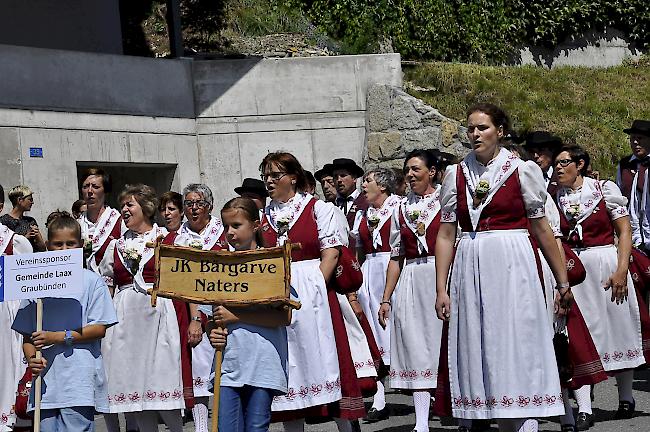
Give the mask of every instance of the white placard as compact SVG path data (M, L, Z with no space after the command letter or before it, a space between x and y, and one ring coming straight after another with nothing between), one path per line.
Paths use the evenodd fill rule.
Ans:
M33 299L49 297L74 297L83 291L83 249L78 248L65 250L28 254L10 255L2 256L0 260L0 301L13 300Z

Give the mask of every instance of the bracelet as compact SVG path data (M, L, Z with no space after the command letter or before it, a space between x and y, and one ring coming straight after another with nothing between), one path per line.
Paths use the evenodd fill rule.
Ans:
M379 303L381 304L379 305L384 304L388 304L389 306L393 306L392 305L390 301L383 301Z
M191 317L191 321L201 322L202 320L200 316L196 316L198 317Z
M564 282L566 283L558 283L555 288L558 290L568 288L570 288L570 283L568 282Z

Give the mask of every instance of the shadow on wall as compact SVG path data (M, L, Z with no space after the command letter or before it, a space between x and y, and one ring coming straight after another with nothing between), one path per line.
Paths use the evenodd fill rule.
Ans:
M642 51L633 43L628 43L625 39L623 32L610 28L603 32L591 31L577 37L568 39L552 49L541 47L522 47L510 63L514 65L535 65L550 68L562 66L609 67L619 65L628 58L637 59L642 55Z

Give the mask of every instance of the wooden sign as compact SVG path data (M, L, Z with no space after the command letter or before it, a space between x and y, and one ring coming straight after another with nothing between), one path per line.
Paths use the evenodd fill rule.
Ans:
M156 296L183 300L194 303L240 307L256 305L285 306L296 309L301 305L297 302L290 300L291 251L292 245L288 243L280 247L238 252L220 251L205 251L187 247L167 245L157 242L155 252L156 278L153 289L149 291L152 296L152 305L156 306Z

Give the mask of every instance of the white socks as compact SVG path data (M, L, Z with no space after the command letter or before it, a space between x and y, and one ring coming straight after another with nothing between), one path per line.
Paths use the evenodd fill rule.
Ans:
M336 418L332 419L334 420L338 428L338 432L352 432L352 428L351 421L347 419Z
M429 430L428 422L430 402L431 402L431 394L427 391L414 391L413 396L415 411L416 419L415 430L418 432L428 432Z
M377 384L377 391L375 395L374 395L372 407L378 410L382 410L386 407L385 392L385 387L382 381L378 379Z
M627 370L617 374L615 377L616 379L618 389L619 401L634 402L633 393L633 388L634 370Z
M287 432L304 432L304 423L305 425L304 419L301 419L297 420L287 421L283 422L284 431Z
M562 394L564 405L565 410L565 414L560 417L560 425L575 425L575 419L573 413L573 409L568 393L568 389L562 389Z
M578 412L583 412L588 414L592 414L591 391L590 385L584 385L574 391L575 396L578 407Z
M207 405L202 402L204 401L199 402L199 398L196 399L194 407L192 409L192 413L194 421L195 428L195 432L209 432L208 423L208 414L209 414Z

